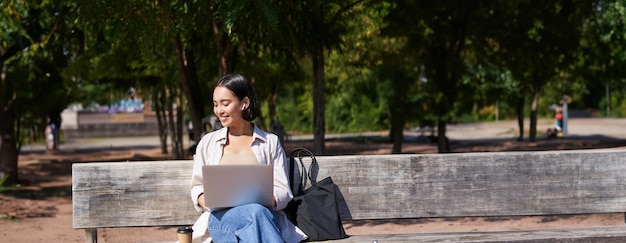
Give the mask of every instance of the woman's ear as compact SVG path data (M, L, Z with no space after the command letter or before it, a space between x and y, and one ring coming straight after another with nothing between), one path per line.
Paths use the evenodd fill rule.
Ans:
M250 101L248 97L244 97L242 100L243 105L242 106L242 110L246 110L245 109L250 106ZM247 104L247 107L246 106Z

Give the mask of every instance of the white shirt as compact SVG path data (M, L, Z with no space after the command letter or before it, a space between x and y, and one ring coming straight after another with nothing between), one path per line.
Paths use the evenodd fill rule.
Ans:
M306 239L306 235L298 228L290 222L282 211L293 197L293 195L289 187L287 176L288 171L285 165L287 158L283 149L277 136L271 133L265 132L254 125L253 140L251 148L259 164L274 164L274 196L276 199L276 207L271 210L279 212L279 225L282 237L285 242L299 242L304 239ZM221 129L204 135L197 145L194 157L193 170L191 182L191 197L196 210L203 213L193 226L194 231L193 236L193 242L206 242L210 241L208 234L209 209L203 209L198 204L198 196L203 193L202 178L202 166L219 164L223 153L223 147L226 143L227 138L228 128Z

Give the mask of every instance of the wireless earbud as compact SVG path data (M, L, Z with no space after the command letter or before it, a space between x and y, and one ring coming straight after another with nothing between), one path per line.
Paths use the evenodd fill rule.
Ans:
M243 104L241 109L242 111L245 110L245 104Z

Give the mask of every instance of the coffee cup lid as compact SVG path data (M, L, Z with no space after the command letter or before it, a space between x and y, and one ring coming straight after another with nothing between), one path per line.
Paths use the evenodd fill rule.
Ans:
M193 231L192 227L180 227L179 229L178 227L177 233L189 233L193 232Z

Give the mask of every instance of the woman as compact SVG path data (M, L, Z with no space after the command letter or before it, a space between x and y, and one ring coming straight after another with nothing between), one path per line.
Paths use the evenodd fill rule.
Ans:
M293 196L288 184L285 165L286 156L277 136L261 130L252 122L257 116L259 112L259 104L253 89L242 75L230 74L222 77L215 86L213 93L213 105L214 113L219 119L224 128L204 135L198 144L194 158L193 172L191 184L191 196L196 209L203 212L194 226L194 241L208 240L207 229L214 242L299 242L307 236L289 221L283 211ZM211 212L204 204L204 198L202 182L202 166L220 164L255 164L274 164L274 208L267 208L259 204L249 204Z

